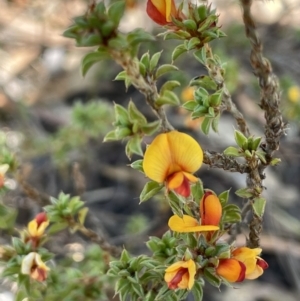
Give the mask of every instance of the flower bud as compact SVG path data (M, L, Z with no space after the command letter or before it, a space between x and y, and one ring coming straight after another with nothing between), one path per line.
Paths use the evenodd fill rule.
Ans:
M222 206L218 197L211 192L212 191L207 191L203 196L200 202L200 209L201 225L214 225L218 226L220 222L222 215Z

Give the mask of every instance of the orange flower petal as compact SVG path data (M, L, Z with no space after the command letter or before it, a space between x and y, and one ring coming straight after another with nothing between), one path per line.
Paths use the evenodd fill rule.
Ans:
M215 231L219 229L219 227L212 225L207 225L201 226L196 219L187 215L183 215L183 218L178 217L180 216L174 215L169 220L168 225L172 231L183 233L192 232L198 232Z
M147 13L152 20L161 25L165 25L171 22L172 20L172 16L176 16L177 12L174 0L148 0L147 5L147 10L146 8Z
M196 272L196 266L194 261L190 259L191 260L185 261L179 261L173 264L166 269L165 272L164 280L168 283L168 287L171 289L177 289L175 288L186 289L190 289L193 287L194 283L194 279Z
M200 208L201 224L204 225L219 225L222 215L222 206L218 197L212 193L213 192L207 191L203 196L200 202Z
M168 178L167 183L168 188L172 190L173 189L178 188L183 183L184 179L184 174L181 172L178 172L174 173Z
M171 132L160 134L156 137L146 150L143 163L143 168L146 176L155 181L161 183L165 181L172 174L180 171L189 173L193 173L199 169L203 160L203 152L200 146L193 138L186 134L175 131L171 131Z
M256 268L257 256L261 253L262 249L258 248L252 249L245 247L241 247L236 249L232 252L233 257L238 260L244 263L246 267L246 277L254 272L255 268Z
M230 282L240 282L244 280L245 278L245 273L246 269L245 265L241 262L237 260L233 259L221 259L217 268L216 271L217 274L225 279Z

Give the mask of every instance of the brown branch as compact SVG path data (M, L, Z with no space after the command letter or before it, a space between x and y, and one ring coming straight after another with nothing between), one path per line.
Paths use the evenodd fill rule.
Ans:
M247 164L240 163L236 161L233 157L227 156L221 153L216 153L218 152L212 151L204 150L204 157L203 162L208 165L212 168L218 168L232 172L238 172L242 174L244 173L248 173L251 171L250 170Z
M106 251L115 257L119 257L121 253L121 249L115 246L110 244L106 241L104 237L102 237L92 230L85 227L79 223L75 222L76 221L72 219L68 221L70 227L75 228L88 238L93 242L99 245L102 250ZM38 204L38 205L43 206L50 204L50 196L46 194L40 192L29 184L25 179L24 175L21 170L16 176L16 179L20 185L23 191L27 196Z
M112 57L118 64L122 66L131 80L131 83L143 94L144 94L147 102L157 116L161 121L161 127L164 132L175 130L168 120L164 110L162 107L156 105L155 102L159 96L155 82L153 82L150 78L147 82L144 78L140 73L139 65L129 54L123 51L109 50Z
M214 80L218 87L218 88L223 90L223 99L222 97L223 102L223 106L222 110L226 110L232 114L232 115L235 119L239 129L246 137L250 136L250 132L245 119L244 118L242 113L241 113L233 102L230 94L228 90L224 81L223 72L220 67L214 63L214 56L210 47L208 44L205 44L206 54L207 58L213 59L206 66L208 70L210 77Z
M251 10L252 0L240 0L243 10L243 18L246 34L251 44L252 48L250 58L251 64L254 70L254 73L258 79L261 91L260 107L265 111L265 117L266 121L265 128L265 135L266 143L261 145L266 153L266 164L255 164L251 170L247 181L248 187L256 189L257 187L262 191L263 188L262 181L264 177L263 172L265 168L269 165L273 157L274 152L279 149L279 142L281 137L285 132L285 125L283 121L279 106L280 102L280 93L278 81L276 75L273 73L271 64L263 55L263 46L257 34L255 24L251 14ZM250 224L250 231L248 245L253 248L259 246L259 238L262 231L262 218L258 216L253 211L253 218Z

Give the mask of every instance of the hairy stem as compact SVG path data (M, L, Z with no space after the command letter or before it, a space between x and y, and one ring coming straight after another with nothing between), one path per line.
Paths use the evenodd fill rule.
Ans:
M154 112L161 121L161 127L164 132L175 130L168 120L165 112L163 108L155 104L156 100L159 96L156 85L154 82L149 79L147 82L144 77L140 73L139 66L135 60L127 53L119 51L115 51L111 50L110 53L112 57L118 64L122 66L131 80L131 82L145 97L147 102L153 110Z
M251 10L252 0L240 0L243 10L243 18L246 34L251 44L252 49L251 50L250 60L255 74L258 79L261 91L260 106L265 112L264 116L266 120L265 129L265 137L266 141L261 145L266 154L266 164L256 164L249 175L247 182L249 188L258 188L263 189L262 182L264 178L264 170L270 163L273 157L274 152L279 149L279 142L281 137L285 132L285 127L279 107L280 101L280 93L278 81L276 75L273 73L271 64L263 55L263 46L257 34L254 21L251 14ZM259 237L262 231L262 218L252 212L252 220L250 224L250 230L248 246L254 248L259 246Z

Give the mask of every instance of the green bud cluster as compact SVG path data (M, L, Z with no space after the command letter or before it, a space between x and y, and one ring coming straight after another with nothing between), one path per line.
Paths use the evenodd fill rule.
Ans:
M117 29L119 25L120 20L123 15L125 7L125 2L120 1L113 3L107 10L103 2L99 2L97 5L90 7L89 11L84 15L74 18L74 24L67 29L64 33L65 38L66 37L75 39L78 47L86 47L104 45L108 44L109 40L117 36Z
M163 267L155 260L145 255L143 255L136 257L131 257L128 252L124 249L121 255L120 260L110 262L110 268L107 275L118 279L115 286L115 291L119 296L121 301L125 301L128 298L135 301L140 300L149 300L150 282L151 286L155 286L156 283L160 283L162 281L161 276L163 272ZM147 287L147 290L144 289ZM148 296L146 299L146 295Z
M189 14L185 20L181 21L174 19L172 21L176 27L176 31L173 28L161 34L165 39L172 39L183 40L184 42L175 48L172 54L172 61L176 60L180 55L188 51L195 49L201 49L205 44L210 42L214 40L225 36L224 32L221 31L219 26L217 26L218 16L216 14L216 10L211 9L211 6L204 5L200 5L196 8L194 4L189 4Z
M183 107L187 110L192 112L191 118L194 119L201 117L205 117L204 118L201 124L201 130L207 135L209 132L210 127L216 132L218 132L218 125L220 117L220 109L219 109L222 99L223 89L218 90L211 94L205 89L216 89L216 84L207 76L202 76L191 81L190 86L195 86L196 85L200 87L194 92L194 100L189 101L183 104Z
M129 138L126 145L125 150L126 154L130 159L133 154L144 155L141 147L141 143L144 135L152 135L158 130L160 126L160 122L159 120L148 123L145 117L138 109L132 101L130 101L127 109L120 105L115 104L115 120L114 124L115 129L109 132L104 138L104 142L111 141L123 140L125 138Z
M234 147L231 146L224 150L224 154L229 156L238 157L243 157L247 159L248 160L252 160L256 158L259 158L262 163L266 164L266 154L263 150L259 149L259 148L261 141L261 137L254 138L253 136L248 137L248 138L239 131L235 131L234 135L238 148Z
M74 231L76 231L76 228L73 228L73 223L77 222L83 226L88 209L87 207L84 207L84 202L78 197L72 197L69 195L61 192L57 199L53 197L50 198L51 205L44 206L45 211L47 212L47 216L50 221L54 223L53 225L49 227L48 233L51 234L58 232L68 227L69 227Z

